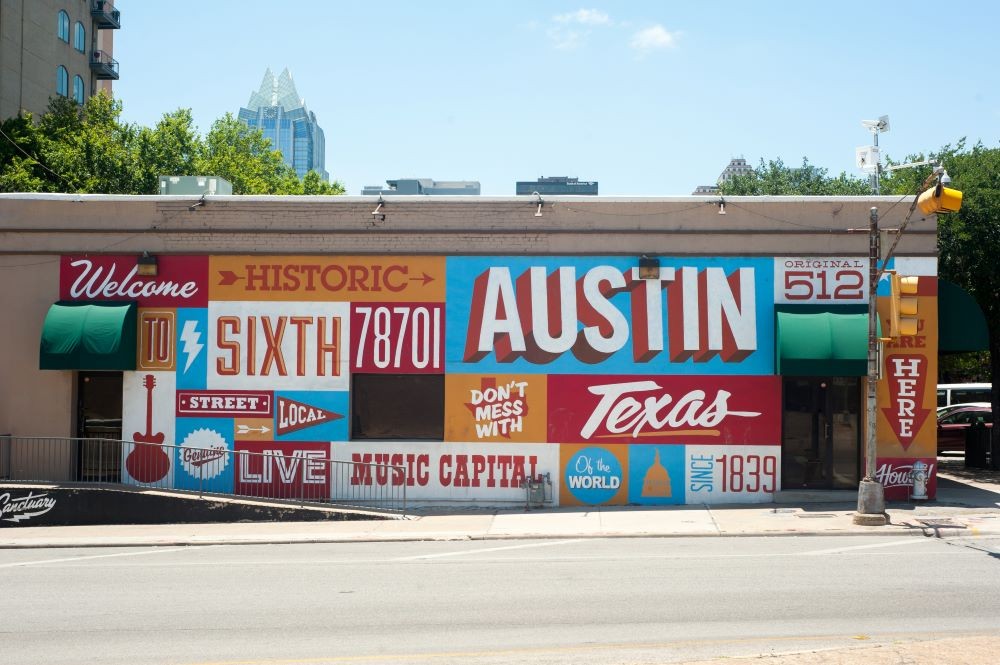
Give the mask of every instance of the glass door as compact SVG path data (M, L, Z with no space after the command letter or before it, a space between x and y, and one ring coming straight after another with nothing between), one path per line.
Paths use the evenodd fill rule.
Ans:
M120 478L122 425L123 372L82 372L78 374L77 434L79 438L77 472L80 481L118 482Z
M858 379L851 377L785 377L784 382L783 439L782 446L782 484L784 489L852 489L857 487L860 477L860 384Z

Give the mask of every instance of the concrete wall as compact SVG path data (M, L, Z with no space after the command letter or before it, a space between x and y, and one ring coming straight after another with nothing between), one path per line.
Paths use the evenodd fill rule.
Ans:
M868 255L869 208L876 205L885 211L880 223L883 228L899 227L907 210L892 197L727 197L726 214L720 216L716 198L694 197L630 199L563 197L545 200L540 218L533 198L504 197L394 197L383 205L384 220L371 216L377 204L374 197L269 197L213 196L192 209L198 197L67 195L0 195L0 245L5 253L153 252L168 253L349 253L544 254L790 255ZM910 256L936 256L936 221L915 216L896 252Z
M0 277L3 281L3 307L0 316L0 434L63 436L71 436L75 429L73 372L39 371L39 342L44 318L49 306L59 298L58 279L59 257L50 255L0 255Z

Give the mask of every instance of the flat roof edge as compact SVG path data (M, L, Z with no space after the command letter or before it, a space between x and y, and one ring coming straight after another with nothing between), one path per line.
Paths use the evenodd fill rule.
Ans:
M696 203L717 204L720 199L733 203L820 202L870 202L874 204L895 204L906 199L911 195L899 196L726 196L606 196L540 195L545 202L602 203ZM21 193L0 193L0 200L78 201L100 201L171 202L200 200L201 195L135 195L111 194ZM215 195L205 195L206 200L218 201L311 203L322 202L337 202L354 203L379 201L380 195ZM537 200L537 195L506 195L502 196L460 195L433 196L425 195L391 195L380 196L387 204L395 200L411 204L473 203L477 202L500 203L506 202L513 203Z

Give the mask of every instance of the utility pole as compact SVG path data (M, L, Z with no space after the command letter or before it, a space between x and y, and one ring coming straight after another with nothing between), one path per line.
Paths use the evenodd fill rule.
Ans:
M876 436L877 414L877 394L879 343L877 328L877 289L880 272L878 266L880 255L880 236L878 224L878 208L873 206L870 210L869 240L868 340L867 361L865 460L864 476L859 485L858 507L853 519L855 524L870 526L881 526L887 524L883 486L875 478L877 462L877 441Z
M869 526L881 526L889 523L885 511L884 487L875 478L877 467L877 387L879 371L881 341L877 329L877 291L878 285L915 210L919 206L924 214L938 214L959 211L963 192L945 187L951 180L943 166L939 164L920 186L921 192L937 179L937 186L915 196L890 248L883 259L881 253L877 206L871 208L868 232L869 244L868 338L864 477L859 484L858 507L853 519L854 524ZM890 330L890 336L897 337L904 333L899 330ZM894 167L903 168L925 164L921 162ZM849 231L860 231L863 229L849 229Z

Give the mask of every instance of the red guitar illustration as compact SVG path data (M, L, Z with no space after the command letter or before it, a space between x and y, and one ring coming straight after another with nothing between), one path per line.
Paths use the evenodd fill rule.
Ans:
M166 476L170 467L170 459L161 446L164 440L163 432L152 433L152 393L155 386L155 377L151 374L147 374L143 380L143 386L147 391L146 420L146 430L145 434L139 432L133 433L133 439L136 443L126 458L126 468L129 474L136 480L142 483L150 483L159 481Z

